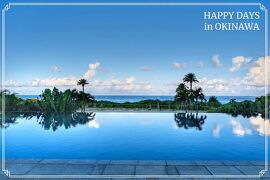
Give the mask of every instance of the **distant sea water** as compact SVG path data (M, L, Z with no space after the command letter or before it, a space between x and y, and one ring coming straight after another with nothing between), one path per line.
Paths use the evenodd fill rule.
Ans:
M173 100L174 98L174 96L132 96L124 95L120 96L106 95L96 95L95 98L99 101L101 100L115 102L119 103L130 102L136 102L144 100L148 100L148 99L152 100L156 100L157 99L162 101L167 100ZM249 100L254 101L256 98L256 96L216 96L219 101L223 104L224 104L228 103L231 99L235 99L238 102L246 100ZM40 96L36 95L17 95L20 97L24 99L38 98ZM211 96L206 96L207 101L208 99Z

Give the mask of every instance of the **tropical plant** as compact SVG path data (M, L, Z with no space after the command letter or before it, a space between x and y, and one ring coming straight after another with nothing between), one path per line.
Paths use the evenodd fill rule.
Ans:
M95 101L95 99L91 94L82 92L81 90L80 92L76 94L77 101L80 106L83 112L84 110L85 112L85 109L86 105Z
M183 81L189 83L190 85L190 89L188 90L192 91L192 85L194 81L194 83L198 82L198 81L194 73L189 73L185 75L183 79Z
M0 101L1 111L2 109L2 103L4 103L5 107L5 111L16 111L20 110L23 104L23 99L18 97L15 93L11 93L11 92L7 90L2 90L4 91L0 91ZM5 101L2 101L3 100Z
M88 84L89 84L87 80L85 79L80 79L77 83L77 85L81 85L82 86L82 90L84 94L84 86Z
M221 106L221 104L218 100L216 96L210 96L207 103L208 105L208 106L216 108Z
M201 103L206 100L205 98L205 94L204 96L203 91L201 87L198 88L193 91L193 92L195 100L197 107L197 111L198 109L198 104L199 104L198 100L202 101L201 102Z
M94 101L94 97L91 95L87 93L79 92L78 94L77 90L72 90L68 89L63 92L59 91L57 88L53 88L52 92L50 89L45 89L41 96L41 98L39 102L39 104L42 110L42 112L47 112L63 114L66 113L71 113L75 112L78 108L86 105L86 103L90 103L90 102Z
M182 106L184 103L185 107L186 107L188 99L188 90L185 84L184 83L180 83L177 88L176 91L175 101L178 103L180 103Z

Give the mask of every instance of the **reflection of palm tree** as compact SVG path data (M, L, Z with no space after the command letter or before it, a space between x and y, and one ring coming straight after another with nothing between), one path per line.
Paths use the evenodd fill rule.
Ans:
M20 118L24 118L28 120L37 115L37 113L35 112L26 112L22 113L18 112L6 112L5 115L5 122L4 124L2 120L2 116L0 113L0 123L1 123L0 127L3 128L3 127L7 128L12 124L17 124L17 120Z
M94 120L95 116L95 113L91 112L90 113L82 112L78 112L71 114L64 114L50 113L30 112L32 113L25 112L21 113L17 113L11 112L13 113L7 113L6 115L5 122L5 126L3 127L8 128L11 124L15 124L19 118L23 118L29 120L34 117L38 118L37 119L37 122L46 130L53 129L51 130L56 131L59 127L64 126L66 130L67 129L71 128L69 127L74 127L79 124L85 124L92 120ZM3 126L2 121L2 116L0 116L1 126L2 128Z
M71 127L76 127L76 125L81 124L85 124L95 118L95 113L91 112L92 113L80 112L75 112L77 113L61 115L62 114L42 114L38 119L39 124L40 124L45 128L43 129L49 130L51 127L53 131L57 130L59 127L63 126L66 128L64 129L69 129Z
M204 124L205 120L208 117L205 115L200 115L199 117L198 113L175 113L175 121L178 127L180 128L185 127L183 128L188 129L194 127L199 128L197 129L202 130L202 125Z
M184 82L186 82L190 83L190 89L188 90L192 91L192 85L193 81L194 83L198 82L198 81L194 73L188 73L188 75L187 73L183 79Z

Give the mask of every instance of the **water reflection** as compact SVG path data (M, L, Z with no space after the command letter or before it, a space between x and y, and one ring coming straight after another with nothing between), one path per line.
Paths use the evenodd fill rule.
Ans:
M230 122L230 124L232 127L232 133L237 136L242 137L244 137L246 135L250 135L252 132L252 130L246 127L243 126L245 125L243 125L238 121L234 119L233 118Z
M202 114L200 115L197 113L175 113L175 121L177 125L177 127L182 128L188 129L192 128L196 128L200 130L202 130L202 126L205 122L205 120L207 117L207 116Z
M215 138L219 138L220 136L220 132L223 127L223 125L219 124L215 124L213 128L212 129L212 133Z
M5 124L4 126L2 122L2 116L1 119L1 127L3 127L7 128L12 124L16 124L18 119L22 119L30 120L32 117L36 117L37 121L45 130L50 130L51 128L54 132L55 131L60 127L64 126L65 129L68 129L72 127L76 127L78 124L83 125L89 122L90 121L94 120L95 116L95 113L91 112L90 113L82 112L78 112L70 114L56 114L36 113L23 112L25 113L6 113Z
M249 121L255 131L256 130L259 134L260 135L262 136L266 135L270 136L270 123L269 119L266 120L260 116L256 116L258 117L251 117L250 116Z
M89 121L88 123L88 127L91 128L97 128L95 129L100 128L100 126L99 122L94 119L94 120Z

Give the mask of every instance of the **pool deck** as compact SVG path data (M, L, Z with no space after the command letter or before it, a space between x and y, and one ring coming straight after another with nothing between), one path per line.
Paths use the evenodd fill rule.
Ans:
M10 179L28 178L35 179L98 179L114 180L119 179L139 179L143 180L176 179L176 178L184 180L203 179L218 179L222 180L227 179L244 179L248 180L257 179L270 180L270 173L266 172L260 179L259 174L260 170L264 169L264 161L193 161L163 160L82 160L32 159L6 159L6 169L10 171L11 177ZM9 179L6 175L1 174L0 179L2 180Z

